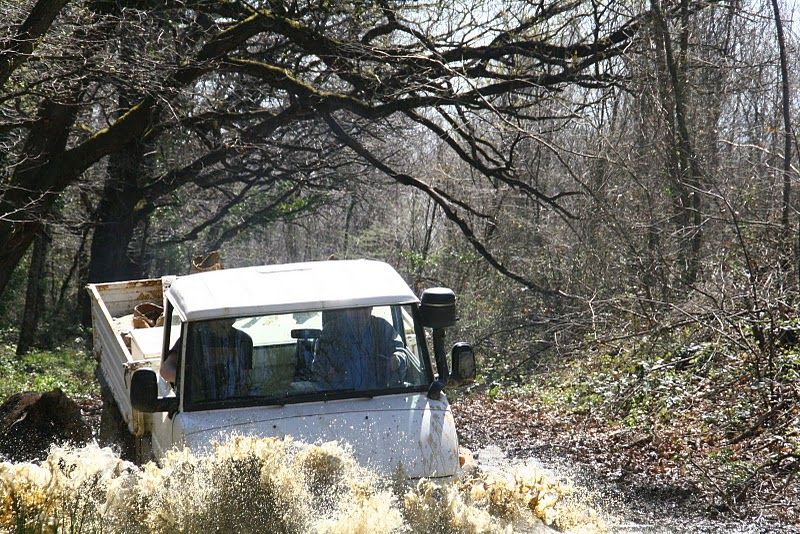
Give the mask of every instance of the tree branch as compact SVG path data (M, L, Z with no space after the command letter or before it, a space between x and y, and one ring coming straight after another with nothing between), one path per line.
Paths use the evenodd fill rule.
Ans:
M13 72L20 66L25 63L32 53L34 49L36 41L47 32L55 19L66 4L68 0L38 0L31 10L27 18L17 29L13 36L7 40L0 42L0 89L4 86Z
M482 257L500 273L529 289L547 297L570 297L559 290L548 288L536 283L509 269L496 258L477 237L467 222L458 215L447 200L429 185L407 174L396 171L378 158L345 131L332 116L326 114L325 119L335 136L346 145L376 168L399 183L411 186L425 193L441 208L447 218L456 224L472 246Z

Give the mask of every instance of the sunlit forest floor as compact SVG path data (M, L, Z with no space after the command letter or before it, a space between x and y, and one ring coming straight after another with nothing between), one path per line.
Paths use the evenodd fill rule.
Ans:
M82 340L77 338L71 346L61 347L51 351L32 351L21 357L15 356L14 333L0 331L0 403L12 394L24 391L35 391L44 392L57 387L76 402L99 397L100 388L94 376L96 362L82 350Z
M464 443L475 448L496 443L511 457L565 458L588 474L607 493L616 493L644 515L690 515L709 518L770 518L788 526L800 526L800 408L798 401L800 356L790 335L786 342L761 361L727 343L698 342L660 353L638 339L636 345L619 346L613 350L589 350L584 355L554 361L544 359L524 378L476 386L469 395L460 395L454 410Z

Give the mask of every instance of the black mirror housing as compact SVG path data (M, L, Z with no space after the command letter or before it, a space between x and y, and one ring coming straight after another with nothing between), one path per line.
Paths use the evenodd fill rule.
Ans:
M147 413L164 412L172 412L177 411L178 405L178 401L176 397L158 397L158 385L156 372L152 369L139 369L134 372L131 378L130 391L130 400L133 408L139 411Z
M465 342L459 342L453 345L451 353L451 371L450 375L452 379L460 383L466 383L474 380L476 376L476 363L474 353L471 345Z
M420 313L423 326L436 329L450 327L454 325L456 320L455 293L450 289L446 288L431 288L424 291L421 297Z
M320 337L321 333L321 329L315 329L308 328L304 329L291 329L290 334L291 338L296 339L315 339Z

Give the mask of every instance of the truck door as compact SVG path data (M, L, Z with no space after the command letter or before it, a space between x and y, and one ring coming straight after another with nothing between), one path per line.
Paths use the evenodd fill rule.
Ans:
M185 350L185 336L184 323L180 322L177 316L171 314L173 308L168 304L168 314L171 324L165 330L165 334L171 337L163 350L167 351L178 343L179 360L177 364L177 373L175 389L159 375L158 381L159 396L174 396L178 394L182 381L182 373ZM173 426L175 414L166 412L158 412L153 414L152 420L151 439L152 454L155 459L160 459L174 445Z
M152 414L151 444L153 457L156 459L162 458L167 450L173 446L173 428L174 414L170 414L166 412L157 412ZM160 396L166 396L173 394L171 386L159 377L159 392Z

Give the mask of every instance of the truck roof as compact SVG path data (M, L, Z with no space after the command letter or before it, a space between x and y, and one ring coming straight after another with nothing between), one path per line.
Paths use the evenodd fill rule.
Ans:
M417 303L418 299L400 275L386 263L368 260L334 260L217 270L177 277L167 291L167 296L183 321L192 321L231 317L239 317L351 307Z

